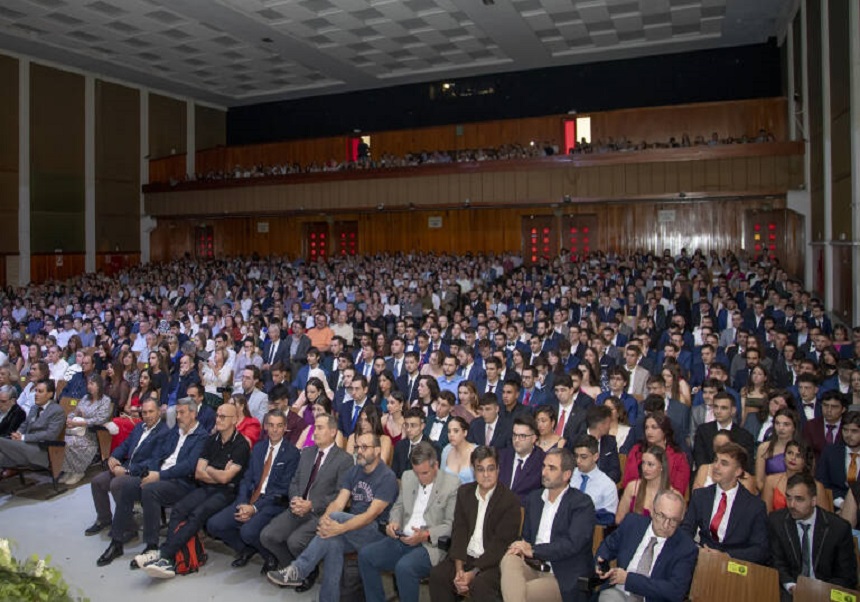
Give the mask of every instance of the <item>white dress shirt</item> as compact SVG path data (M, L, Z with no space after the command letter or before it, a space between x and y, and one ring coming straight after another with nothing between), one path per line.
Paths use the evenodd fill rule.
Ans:
M283 437L277 444L273 446L270 443L269 449L266 453L267 457L270 452L272 456L272 463L274 466L274 459L276 458L282 443L283 443ZM271 466L268 474L262 484L260 492L261 495L265 494L269 478L271 474Z
M604 510L614 515L616 513L619 501L617 485L605 473L596 466L587 474L588 478L584 492L592 499L596 511ZM570 483L571 487L581 491L582 478L583 474L577 467L573 473Z
M538 528L535 540L535 545L546 544L551 542L551 531L554 520L566 491L566 488L557 496L554 502L549 501L549 492L545 488L540 496L544 503Z
M720 542L724 541L733 505L740 487L738 482L733 489L725 491L727 500L726 510L718 527L717 532ZM718 509L724 490L717 484L709 523L713 519Z
M480 558L484 553L483 530L486 512L490 500L495 490L495 487L487 493L485 499L480 494L480 487L476 487L475 493L478 503L478 507L475 527L467 546L467 555L473 558Z
M652 537L656 537L654 533L652 525L649 525L636 551L627 567L624 568L629 572L635 571ZM657 536L657 542L653 550L653 557L651 569L655 566L666 542L666 538ZM626 593L626 591L622 585L615 586ZM650 577L650 572L646 576Z
M433 483L426 486L419 485L418 492L410 518L403 530L406 535L410 536L414 533L413 529L418 530L426 526L424 519L424 515L429 502L433 487Z
M167 470L175 466L179 453L182 448L185 441L189 435L195 431L199 427L199 423L195 423L194 427L186 432L181 430L177 444L172 454L165 459L160 468L161 471Z

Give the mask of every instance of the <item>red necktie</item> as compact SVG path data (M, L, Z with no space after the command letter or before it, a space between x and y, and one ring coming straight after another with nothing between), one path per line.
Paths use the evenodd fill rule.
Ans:
M560 436L564 435L563 434L565 424L566 416L567 409L562 408L560 414L559 419L556 428L555 433Z
M836 425L826 424L826 443L829 445L835 442L834 430L835 432Z
M710 523L709 527L712 538L715 542L719 542L718 530L727 509L727 494L722 491L722 496L717 509Z
M273 452L274 446L270 445L261 476L259 481L249 501L252 506L258 499L261 495L263 485L266 481L269 475L271 469L273 458Z
M529 407L531 395L531 392L527 390L524 396L524 405Z

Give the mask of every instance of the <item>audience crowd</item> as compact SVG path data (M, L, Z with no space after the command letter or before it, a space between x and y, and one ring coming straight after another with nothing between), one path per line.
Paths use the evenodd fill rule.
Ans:
M129 564L157 579L186 574L205 561L200 530L232 548L237 571L259 554L265 579L304 592L320 580L320 601L360 593L373 602L386 600L381 575L392 572L400 600L415 601L426 578L433 600L586 600L595 595L601 600L684 600L701 554L719 553L777 569L783 597L789 599L803 576L854 589L858 574L852 528L857 527L860 486L860 329L834 323L820 302L773 259L685 250L657 253L567 255L526 266L518 255L386 255L336 258L315 263L256 257L139 266L112 279L99 274L5 291L0 308L0 461L4 477L50 465L46 442L65 440L64 483L75 484L99 457L94 426L112 433L111 455L90 482L96 518L84 535L107 533L111 543L95 563L104 567L118 559L138 533L133 507L141 504L143 545ZM170 509L165 534L160 533L164 508Z
M374 158L368 146L355 159L340 161L333 159L320 163L315 161L303 166L297 162L269 165L259 164L247 166L236 165L231 169L212 169L205 172L196 173L193 177L186 176L186 180L206 182L258 178L284 177L296 174L403 168L434 164L466 163L537 158L563 154L556 141L534 141L527 145L515 143L494 147L454 150L424 150L399 156L391 153L386 153ZM658 149L771 142L775 141L773 134L761 128L755 136L746 135L721 137L714 131L707 140L702 134L692 139L685 132L678 141L674 136L664 141L646 141L632 142L628 137L599 139L591 143L584 138L567 152L571 155L625 152ZM175 186L181 182L172 178L169 183Z

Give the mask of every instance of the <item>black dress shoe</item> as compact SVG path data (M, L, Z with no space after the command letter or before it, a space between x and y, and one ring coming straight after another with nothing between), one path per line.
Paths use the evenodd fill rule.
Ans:
M108 548L106 550L97 560L97 566L102 567L111 564L113 560L120 557L124 554L123 545L116 541L112 541Z
M279 566L277 559L273 558L266 558L264 562L260 572L262 575L266 575L268 572L278 570Z
M105 529L111 526L111 522L100 522L98 520L85 530L85 536L91 536L96 535Z
M310 590L314 585L319 574L319 569L317 566L305 579L301 585L297 587L295 591L298 593L302 593Z
M232 568L240 568L246 566L250 560L256 553L255 549L248 551L244 551L239 553L231 564Z

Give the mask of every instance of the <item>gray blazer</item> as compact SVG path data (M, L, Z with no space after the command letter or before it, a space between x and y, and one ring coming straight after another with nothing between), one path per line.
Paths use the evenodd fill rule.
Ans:
M704 403L700 405L692 408L691 412L690 427L689 434L690 432L690 438L689 443L691 450L693 447L694 442L696 429L707 421L707 407Z
M424 524L428 527L430 534L430 542L422 542L428 553L432 565L437 565L447 554L438 548L438 538L445 536L450 536L453 522L458 489L460 485L459 478L440 469L435 480L424 515ZM411 517L420 484L413 470L408 470L403 473L401 480L401 492L393 506L390 513L390 522L395 523L401 528L405 527L406 521Z
M324 513L328 505L333 501L340 491L339 486L344 473L354 465L353 458L342 449L334 445L328 453L311 487L308 497L312 504L312 513L318 517ZM298 467L290 484L289 491L290 499L303 496L319 451L316 445L302 449Z
M61 433L66 422L66 413L58 403L51 401L45 405L41 415L37 418L38 406L34 404L31 408L25 421L19 428L18 432L24 435L24 441L28 443L34 443L59 440Z
M637 365L630 376L632 380L632 388L627 391L638 400L642 400L647 394L647 381L651 374L644 368L638 365Z

